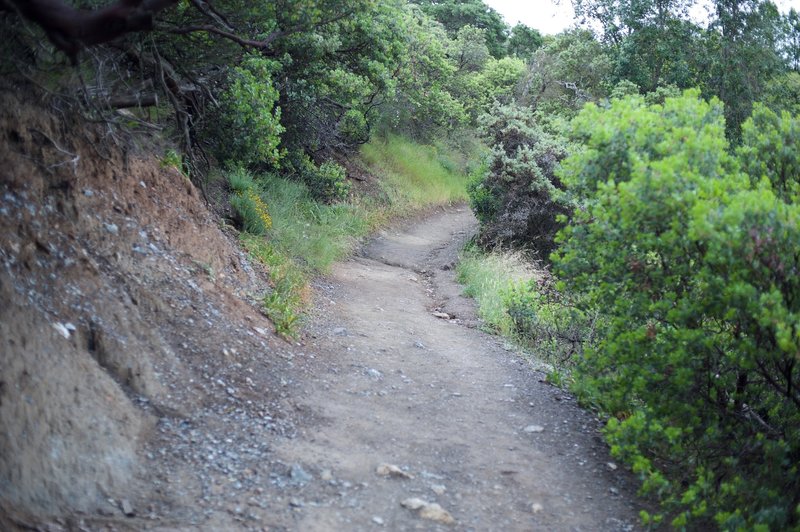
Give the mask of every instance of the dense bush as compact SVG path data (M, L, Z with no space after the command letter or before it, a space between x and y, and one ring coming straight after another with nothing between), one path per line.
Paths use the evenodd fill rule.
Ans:
M790 156L800 149L798 134L783 127L793 122L759 110L746 128L739 160L726 142L722 105L717 101L705 102L692 92L651 106L638 96L614 101L607 110L589 104L574 122L575 135L586 147L563 162L562 178L581 203L569 225L560 234L561 249L552 257L568 288L586 298L586 308L604 309L607 330L596 346L587 349L579 363L579 390L612 415L606 430L614 454L629 462L642 479L645 490L659 497L673 526L699 528L715 524L722 529L796 530L800 524L800 289L800 207L792 202L798 176ZM663 516L644 516L657 521Z
M315 200L327 203L332 203L346 199L350 190L350 186L344 167L333 161L326 161L319 165L315 164L305 153L297 151L290 154L291 168L295 176L308 187L309 192Z
M209 118L205 134L213 148L213 152L219 161L246 166L265 166L276 167L282 156L279 146L284 129L280 122L281 110L276 105L279 94L270 79L277 64L262 57L249 56L238 66L231 69L226 90L221 95L218 109Z
M785 111L779 115L763 106L757 104L752 115L742 126L742 145L738 148L737 153L744 169L749 175L754 186L763 178L768 179L773 191L786 202L796 203L800 198L800 152L797 148L800 143L800 120Z
M546 255L553 247L553 238L560 225L556 217L567 212L568 205L561 191L561 184L555 175L555 169L566 153L564 145L547 134L536 124L531 110L514 105L504 105L496 104L490 113L481 118L482 132L484 139L491 149L486 176L474 183L469 188L472 205L482 223L480 241L486 246L511 244L533 248Z

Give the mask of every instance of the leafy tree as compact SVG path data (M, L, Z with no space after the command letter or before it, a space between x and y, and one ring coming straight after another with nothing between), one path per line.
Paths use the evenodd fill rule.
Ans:
M785 16L782 32L780 49L788 67L796 72L800 72L800 14L796 9L792 8Z
M742 145L736 150L744 171L750 176L753 187L759 186L763 179L767 181L771 190L786 203L800 203L800 128L800 119L784 111L779 115L761 104L756 104L752 115L742 126Z
M583 18L599 22L603 32L603 38L614 50L614 76L616 81L625 79L635 83L645 92L654 91L659 85L672 84L682 88L687 88L700 84L704 65L703 30L690 21L689 8L697 2L693 0L579 0L576 4L576 12Z
M525 62L517 58L508 57L497 60L492 58L486 63L481 71L454 79L453 84L453 93L463 104L470 120L469 124L477 127L479 116L489 112L496 101L507 105L515 100L515 93L526 72Z
M764 103L777 112L785 110L793 114L800 114L800 72L792 71L776 76L767 82L762 99Z
M400 1L374 3L364 0L359 2L322 3L314 20L332 20L326 24L313 24L303 31L291 33L274 41L271 54L283 65L277 78L288 149L298 147L311 154L348 150L368 140L371 128L379 117L379 109L395 92L397 67L406 51L405 30ZM298 23L291 17L285 21L278 21L281 27ZM284 11L288 13L303 13L287 5Z
M577 19L585 23L590 21L599 24L604 40L613 46L621 46L624 40L638 31L644 28L652 27L664 29L672 20L687 20L689 9L696 0L577 0L573 3Z
M753 102L760 100L766 81L779 74L783 68L779 51L790 61L793 38L790 19L781 17L773 3L762 0L714 0L709 29L703 29L690 20L689 9L698 3L694 0L576 0L576 13L587 22L599 23L604 41L614 49L614 82L625 79L634 82L646 93L662 85L674 85L680 88L701 87L706 95L719 97L725 104L727 130L730 138L737 143L740 126L749 114Z
M422 8L424 12L442 24L451 36L455 36L461 28L469 25L484 30L486 35L486 44L492 56L496 58L500 58L506 55L506 44L508 37L508 27L500 14L481 0L416 0L416 4Z
M454 80L459 66L460 54L452 52L458 45L453 43L442 26L414 5L408 5L402 13L403 25L407 30L403 59L398 66L396 97L385 113L391 126L418 138L429 139L460 127L467 119L464 104L456 98L452 92ZM470 33L475 36L480 34Z
M716 20L712 23L707 46L713 59L709 68L711 76L708 82L709 89L725 103L727 129L729 136L734 142L738 141L742 123L750 113L753 102L760 99L765 83L774 75L780 72L781 62L777 52L778 33L781 23L781 18L774 4L757 0L715 0Z
M699 85L703 80L703 61L706 51L702 44L702 30L691 22L673 17L669 17L659 25L640 26L623 40L615 57L614 78L620 80L629 80L639 85L644 92L650 92L662 85L670 84L683 88L687 88Z
M457 73L462 73L478 72L483 69L490 57L489 49L486 44L486 34L485 30L469 25L459 28L454 40L450 41L448 48L448 55L455 64Z
M264 166L277 168L282 156L279 146L284 129L280 122L280 108L275 105L278 99L278 93L271 81L273 72L277 67L276 63L261 56L252 55L248 57L239 65L230 70L226 89L220 96L220 105L211 115L204 133L206 140L212 147L213 152L219 161L242 166Z
M585 146L564 161L559 175L580 206L559 236L561 247L553 258L568 287L588 298L590 307L605 310L607 327L597 346L587 350L580 362L580 390L612 415L606 430L614 454L629 462L643 480L644 490L659 496L674 528L794 530L800 522L800 367L797 360L800 341L800 258L795 247L800 238L800 207L791 200L798 182L794 153L798 150L797 121L760 108L744 129L744 149L733 155L725 136L724 109L718 100L704 102L696 91L651 106L638 96L613 101L607 110L589 103L574 122L574 135ZM665 516L645 516L646 520L657 522Z
M522 23L519 23L512 28L508 43L508 54L526 60L530 59L534 52L544 44L544 38L538 30L529 27Z
M584 30L570 30L550 39L534 53L521 93L521 100L538 110L542 114L551 113L571 117L588 101L595 101L607 94L612 65L611 59L604 48L594 37L591 32Z

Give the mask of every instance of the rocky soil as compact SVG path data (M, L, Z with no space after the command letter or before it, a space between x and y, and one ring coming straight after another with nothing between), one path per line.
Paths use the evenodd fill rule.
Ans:
M462 297L452 275L458 251L474 229L475 220L465 208L437 211L412 224L376 235L354 258L338 265L314 287L316 304L299 342L277 338L257 304L269 287L265 277L238 247L234 233L209 212L199 194L179 173L122 147L102 151L103 132L47 113L17 92L0 92L0 468L0 530L632 530L639 507L631 477L612 462L598 432L598 422L501 341L480 331L472 302Z

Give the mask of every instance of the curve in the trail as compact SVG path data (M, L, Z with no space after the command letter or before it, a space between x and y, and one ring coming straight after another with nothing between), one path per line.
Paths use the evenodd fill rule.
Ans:
M289 400L310 419L295 438L282 441L275 450L280 460L302 470L310 478L301 478L291 499L296 530L634 530L638 505L632 479L612 462L599 435L597 420L579 408L568 394L543 382L543 376L499 340L469 325L476 323L472 303L460 296L452 268L459 249L474 232L475 220L466 208L442 210L399 230L385 232L366 245L361 256L335 266L331 275L319 285L319 306L304 349L316 354L297 368L305 382ZM453 525L402 505L411 497L440 505L456 521ZM396 465L409 475L380 476L375 470L382 464ZM431 313L439 308L458 319L440 319Z

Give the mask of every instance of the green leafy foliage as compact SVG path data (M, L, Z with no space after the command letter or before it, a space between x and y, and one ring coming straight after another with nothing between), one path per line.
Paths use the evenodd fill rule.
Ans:
M415 3L421 6L424 12L443 25L452 36L456 35L460 29L468 25L484 30L487 38L486 43L491 54L496 58L504 57L506 50L506 42L508 38L508 28L501 15L494 9L490 7L482 0L419 0Z
M464 104L454 96L451 86L461 59L461 53L450 56L456 44L452 43L444 29L413 5L409 5L403 13L404 25L407 29L405 59L398 70L396 99L387 111L387 118L392 130L406 133L415 138L425 141L444 135L448 131L459 127L466 122L467 116ZM471 33L470 37L482 36L482 33ZM477 43L469 43L474 49ZM467 35L462 34L462 41Z
M219 109L214 114L206 131L206 135L212 143L214 153L220 161L252 167L276 167L281 159L282 153L279 147L284 129L280 122L281 110L275 105L278 99L278 92L271 81L273 72L277 66L274 62L259 56L248 56L240 65L231 69L227 87L220 99Z
M350 186L344 167L333 161L326 161L317 166L305 153L296 152L291 156L293 171L307 187L312 197L317 200L326 203L332 203L346 199L350 191Z
M780 115L761 105L756 105L752 115L742 126L742 144L737 150L737 154L742 164L742 168L751 178L753 186L757 186L761 180L766 179L770 188L783 200L788 203L800 203L800 125L800 120L785 111Z
M184 174L184 166L183 159L179 153L174 149L170 148L170 149L165 150L163 157L161 159L160 164L162 168L173 168L182 174Z
M526 60L530 59L533 54L538 48L542 46L544 42L544 38L538 30L529 27L521 23L519 23L512 28L508 43L508 54Z
M787 164L787 159L763 157L759 161L739 160L728 147L721 103L701 101L696 91L651 106L638 96L614 101L607 110L589 104L574 121L574 135L585 147L564 161L560 175L580 206L559 236L562 246L552 257L568 291L579 294L584 309L603 309L605 325L602 337L585 351L578 364L580 390L612 416L605 431L615 455L629 462L643 482L643 489L661 499L666 513L662 516L644 516L653 523L666 517L675 528L796 529L800 521L800 399L798 353L800 349L800 268L800 207L789 201L782 181L746 175L741 169L767 174ZM798 145L772 133L783 130L776 117L761 109L753 118L753 124L767 124L765 135L751 139L758 150L796 152ZM746 160L752 155L746 148L738 153Z
M602 324L601 316L597 310L575 301L575 295L557 290L549 277L543 276L524 283L513 285L504 298L508 314L512 320L514 334L523 344L533 350L543 359L563 371L572 367L579 355L595 343Z
M598 100L607 95L613 66L613 59L608 50L596 40L591 32L584 30L569 30L545 41L544 45L536 50L531 61L524 82L524 90L521 96L521 100L537 110L540 116L552 114L572 118L586 102Z
M786 111L795 115L800 114L800 72L796 71L792 71L773 77L767 84L762 99L763 103L776 112Z
M291 32L276 41L271 52L281 63L281 85L280 104L283 111L286 145L289 150L300 150L313 154L351 151L369 139L371 128L379 118L379 106L396 95L397 73L407 49L405 2L398 0L380 2L358 0L354 2L333 1L316 3L319 22L308 26L306 31ZM284 10L279 19L304 10L294 2L285 2ZM296 23L287 20L282 27L291 29Z

